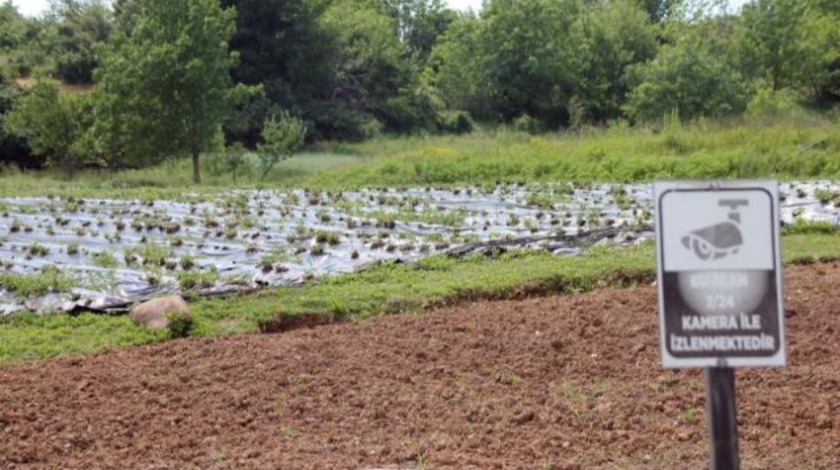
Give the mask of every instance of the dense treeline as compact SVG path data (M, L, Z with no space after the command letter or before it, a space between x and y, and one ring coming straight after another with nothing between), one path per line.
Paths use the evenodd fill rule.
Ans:
M530 132L663 120L664 116L681 119L784 112L802 105L827 110L840 101L840 2L829 0L752 0L737 14L726 13L725 2L678 0L488 0L479 15L448 10L442 0L115 0L111 6L101 0L53 0L49 12L40 18L23 18L9 1L0 6L0 161L28 167L56 166L70 176L81 166L97 165L115 169L147 166L173 156L191 156L196 183L201 179L201 154L221 154L234 173L246 149L256 150L264 173L305 141L366 139L384 133L459 133L472 131L475 122L505 123Z

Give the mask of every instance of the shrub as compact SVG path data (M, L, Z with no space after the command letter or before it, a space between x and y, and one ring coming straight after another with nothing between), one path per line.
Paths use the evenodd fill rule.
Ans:
M264 122L262 134L263 142L258 147L258 152L260 172L260 180L263 181L277 163L291 157L298 148L302 146L308 129L301 120L292 116L286 111L282 111L278 117L272 116Z
M168 329L170 338L176 339L177 338L186 338L191 334L195 327L195 321L191 316L174 313L168 313L166 316L168 321L167 329Z
M468 112L459 110L452 111L442 111L437 114L437 126L440 131L446 133L463 134L471 132L475 129L475 124Z
M538 134L544 132L545 128L544 123L538 119L532 117L526 113L514 119L513 124L514 129L520 132L524 132L532 134Z
M800 109L793 92L788 89L777 90L775 91L768 87L762 87L757 90L747 105L747 109L746 114L751 117L776 117L788 115L794 113Z

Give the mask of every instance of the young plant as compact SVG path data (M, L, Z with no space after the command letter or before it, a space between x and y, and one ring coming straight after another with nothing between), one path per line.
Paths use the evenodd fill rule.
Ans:
M112 253L108 251L103 251L94 255L93 261L95 265L100 267L107 268L113 268L117 267L119 263Z
M291 116L285 109L278 118L273 116L266 120L263 125L262 137L263 141L258 147L259 166L261 171L260 180L264 180L277 163L291 157L298 148L303 144L307 130L305 126L301 120Z

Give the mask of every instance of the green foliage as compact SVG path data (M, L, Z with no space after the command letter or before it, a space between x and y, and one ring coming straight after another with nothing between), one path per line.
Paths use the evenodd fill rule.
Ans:
M302 121L290 115L287 111L283 111L278 118L272 115L264 124L262 135L263 142L259 146L257 150L260 163L260 179L262 182L271 171L279 162L291 157L303 144L307 130Z
M14 4L10 2L5 2L0 5L0 51L7 53L15 48L20 46L25 40L25 22L24 18L18 11Z
M170 338L172 339L185 338L191 335L195 328L195 321L191 316L179 314L167 314L167 330Z
M428 308L489 299L505 299L582 292L605 286L623 287L655 280L655 263L652 243L634 247L592 249L581 257L560 257L546 254L506 255L498 258L472 257L462 260L435 257L424 260L416 266L383 264L363 273L342 276L302 286L288 286L244 297L202 300L191 304L195 327L191 334L200 336L255 332L274 321L279 310L290 316L312 314L334 317L339 310L345 318L359 319L388 314L417 312ZM64 315L34 316L23 314L0 324L0 365L60 355L84 353L165 340L170 337L168 332L156 332L133 325L128 318L85 314L75 318ZM814 261L837 258L840 253L836 235L791 235L782 239L785 262Z
M796 75L800 73L806 61L815 59L804 54L802 36L802 26L808 2L797 0L756 0L744 6L741 17L740 33L738 38L745 74L753 78L764 79L775 92L796 82Z
M479 65L484 68L496 112L510 119L525 112L545 122L551 128L569 123L569 102L579 88L583 70L584 59L578 46L583 41L583 28L579 21L582 5L577 0L492 0L484 8L481 19L483 23L480 36L485 56Z
M507 121L526 114L544 122L547 128L570 125L577 127L588 122L601 122L621 116L627 88L625 73L628 66L648 60L656 54L655 31L637 1L585 2L574 0L532 0L522 1L497 0L488 2L480 19L465 17L453 23L435 51L432 61L439 69L435 82L448 104L483 118L494 118L500 115Z
M111 268L118 267L119 263L112 253L108 251L101 251L95 255L93 261L95 265L105 268ZM68 255L69 253L69 247L68 249Z
M546 131L544 123L537 119L536 119L525 113L514 119L512 123L515 130L519 132L523 132L531 134L539 134Z
M16 164L22 168L38 168L44 165L45 158L31 155L24 137L16 133L7 123L8 114L12 111L19 101L23 94L19 87L14 84L5 74L0 66L0 164ZM0 5L0 18L2 18L2 13L5 7Z
M221 142L213 145L221 150L207 153L204 156L209 176L217 177L230 174L234 185L238 184L238 178L244 176L250 176L252 168L249 158L249 150L240 142L234 142L227 145ZM222 134L218 134L218 138L222 140Z
M645 12L638 7L638 0L620 0L607 2L597 2L582 15L584 43L584 79L578 95L580 110L574 110L570 101L571 123L572 127L578 127L589 122L602 123L622 116L622 108L629 90L626 75L627 69L634 64L639 64L653 59L656 54L656 30L649 24L648 16L652 12Z
M264 86L264 94L238 106L233 116L224 126L228 140L242 141L248 148L255 148L259 140L264 121L284 109L290 110L312 123L318 121L327 127L310 126L313 133L319 132L326 137L335 137L328 128L333 118L323 116L322 111L332 99L334 72L334 62L332 58L341 45L336 43L331 32L323 26L321 19L325 10L332 2L307 0L222 0L223 7L236 7L236 31L230 42L230 48L238 53L240 60L230 74L239 83Z
M384 131L409 134L469 132L472 116L482 122L510 124L522 115L532 116L547 130L607 125L615 120L656 121L676 109L681 120L743 113L754 90L789 91L825 109L840 101L840 11L832 0L757 0L747 3L741 14L721 14L721 1L643 0L488 0L480 16L448 10L442 0L220 0L116 0L54 0L48 14L39 19L23 18L11 4L0 7L0 67L15 76L52 76L66 83L90 83L92 70L98 66L94 113L88 113L95 129L81 138L78 158L116 168L143 168L177 156L191 156L194 180L201 180L200 153L221 152L220 131L229 145L239 142L252 151L260 144L265 123L285 111L306 123L308 141L335 140L356 141L379 137ZM26 153L24 135L0 131L0 153L4 159L39 166ZM775 106L764 91L754 99L749 112L767 117ZM16 88L0 88L0 121L5 100L17 101Z
M24 96L19 99L14 109L7 117L7 126L13 133L26 137L28 144L34 153L47 157L48 161L62 169L66 177L71 178L87 150L85 136L91 126L91 107L89 95L82 93L61 93L54 82L39 80Z
M665 20L671 12L672 8L681 2L683 0L635 0L635 3L641 7L644 10L651 22L657 23Z
M475 124L468 112L457 110L444 110L437 113L437 127L442 133L463 134L471 132L475 129Z
M774 90L768 87L760 87L755 93L747 105L746 111L746 115L752 117L777 117L790 115L802 110L799 105L793 92L788 89Z
M780 179L840 179L840 125L809 113L773 119L704 121L684 123L677 119L668 119L666 127L657 122L652 128L616 125L607 129L583 128L579 132L533 136L503 128L491 132L479 131L461 136L425 136L381 138L357 144L323 144L294 158L281 162L263 183L247 180L239 183L241 187L257 189L261 186L328 189L392 186L409 187L485 184L500 181L603 182L646 181L662 178L765 178L771 175ZM64 197L135 199L167 199L187 202L210 197L230 188L231 178L228 174L217 176L210 173L204 185L186 192L191 176L190 162L182 160L168 162L146 169L111 172L81 171L72 182L64 181L55 174L8 172L0 177L0 196L11 197L51 194Z
M69 290L73 287L74 283L72 279L66 276L57 268L50 266L44 268L41 273L28 275L8 273L0 273L0 285L10 292L14 292L23 297L34 296L41 296L51 292L64 292Z
M237 56L229 51L228 43L234 32L235 9L222 10L215 0L136 0L137 18L130 35L117 31L102 55L102 65L97 71L98 87L102 93L98 102L100 144L111 151L124 154L129 161L143 165L171 156L191 155L193 165L193 182L199 183L201 178L199 157L202 151L212 150L216 143L221 124L228 116L233 106L248 90L232 85L229 75ZM122 136L116 143L112 140L114 136Z
M50 23L48 27L55 28L54 38L55 42L53 55L55 62L55 76L59 78L66 83L80 83L87 84L93 82L93 71L98 65L96 49L106 42L110 34L112 23L111 12L102 0L61 0L53 3L51 13L54 23Z
M96 49L108 39L112 22L109 8L100 0L56 0L51 2L48 12L42 18L24 18L10 5L2 5L0 12L0 61L1 66L4 58L13 73L23 76L42 75L54 77L66 83L92 83L92 70L97 66Z
M218 273L214 271L201 272L193 271L186 271L178 273L178 280L180 288L184 290L189 290L197 288L204 289L211 288L218 281L219 277Z
M433 82L441 97L447 105L455 109L462 109L481 119L492 120L498 117L494 113L494 102L490 80L484 63L487 59L483 38L485 25L479 19L467 16L456 18L434 48L431 60L436 70L433 78Z
M684 123L678 118L669 118L663 129L585 129L578 133L534 136L501 130L492 134L475 133L455 139L447 137L380 140L350 147L351 151L375 157L351 165L315 175L297 183L314 188L354 188L386 185L405 187L494 183L498 181L591 182L651 181L656 179L765 178L769 175L782 179L840 178L840 142L832 144L836 131L829 121L804 116L753 122L728 121Z
M24 360L32 360L63 355L81 354L99 351L116 346L138 345L166 339L168 333L135 326L127 316L106 316L87 313L74 317L67 315L53 315L39 316L23 313L0 323L0 364L7 364Z
M443 0L379 0L379 4L382 10L393 19L396 35L402 42L414 61L424 65L439 37L444 34L450 24L455 18L455 12L445 9Z
M334 44L339 45L331 53L329 58L332 70L332 101L342 103L346 114L352 110L360 114L358 121L363 125L369 122L372 117L384 123L390 122L398 126L405 121L405 109L394 92L409 85L410 71L404 58L402 45L394 34L393 24L390 18L372 7L350 1L338 1L333 3L320 19L321 26L329 35ZM316 117L316 126L323 128L322 122ZM357 135L366 133L360 129L353 132ZM335 136L340 138L349 136Z
M835 234L840 234L837 225L826 221L805 221L797 218L792 224L788 224L782 227L782 231L783 235L794 235Z
M681 119L690 119L702 116L726 116L740 113L745 109L748 96L748 90L743 80L726 61L725 57L716 52L696 35L691 34L678 39L676 44L662 46L656 58L649 62L633 67L630 80L633 84L625 109L629 116L638 121L649 121L661 119L675 110Z

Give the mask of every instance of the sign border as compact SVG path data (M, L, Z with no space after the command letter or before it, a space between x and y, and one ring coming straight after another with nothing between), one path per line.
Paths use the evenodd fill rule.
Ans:
M653 192L655 216L655 234L660 341L660 348L662 364L665 368L747 367L783 367L787 365L785 332L784 325L784 295L782 277L783 266L781 262L780 220L778 194L778 182L773 180L729 180L727 181L656 181L653 185ZM779 328L779 346L777 352L771 356L761 357L703 357L681 358L672 356L667 350L666 344L664 290L663 276L664 272L664 259L663 226L661 204L662 197L672 192L746 191L744 190L763 191L769 193L771 202L772 245L774 250L773 259L778 297L777 311Z

